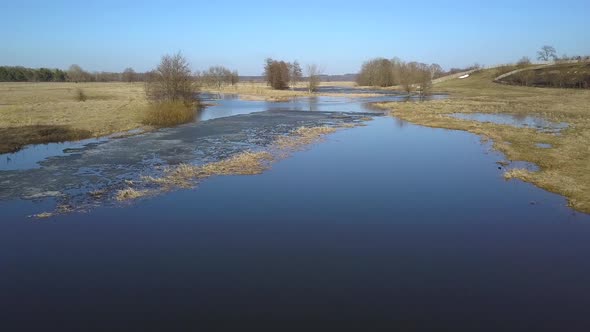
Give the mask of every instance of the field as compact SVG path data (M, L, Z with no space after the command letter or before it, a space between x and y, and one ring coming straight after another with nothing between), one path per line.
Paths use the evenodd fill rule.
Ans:
M449 99L436 101L380 104L377 106L391 110L392 115L411 122L432 127L462 130L471 132L493 140L494 147L505 154L508 159L535 163L540 167L539 171L516 170L506 173L506 178L518 178L567 197L571 206L581 211L590 212L590 91L584 90L521 87L493 83L493 79L499 74L495 69L488 69L476 73L466 79L449 80L434 86L435 91L449 93ZM499 113L537 116L553 122L566 122L570 126L558 134L539 131L531 128L519 128L511 126L456 119L449 116L454 113Z
M153 109L146 100L143 83L0 83L0 153L17 151L25 145L74 140L103 136L139 128L149 130L153 126L146 126L146 119L162 118L154 115ZM311 96L307 91L283 90L273 90L264 83L245 82L232 86L225 86L218 90L202 87L202 92L216 92L238 94L242 99L251 100L283 101L293 98ZM368 93L351 94L323 93L322 95L357 97L373 96ZM353 82L330 82L321 85L353 86ZM303 82L297 87L302 89L306 87ZM173 121L162 121L166 124ZM176 121L180 123L187 121Z
M235 94L239 95L241 99L248 100L284 101L294 98L301 97L309 97L310 93L306 90L307 86L304 82L297 84L296 90L286 89L288 90L274 90L265 83L261 82L241 82L233 86L225 86L219 89L208 87L202 87L201 91L206 92ZM327 93L323 92L310 94L315 95L341 97L367 97L376 96L376 94L366 93L360 90L358 94L344 93ZM321 82L320 86L356 87L354 82ZM368 88L370 87L359 87L359 89Z
M111 83L0 83L0 153L14 151L28 144L80 139L117 133L143 127L142 120L148 105L144 94L143 83ZM85 97L85 101L79 101L80 91Z

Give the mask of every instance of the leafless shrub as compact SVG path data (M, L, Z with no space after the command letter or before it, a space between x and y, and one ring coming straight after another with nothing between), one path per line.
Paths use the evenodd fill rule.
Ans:
M71 65L67 71L67 76L69 80L77 83L80 82L87 82L92 80L92 75L89 73L83 70L79 65L74 64L72 65Z
M302 70L298 61L294 61L291 65L289 63L290 83L291 88L294 88L297 84L299 82L302 80L303 76Z
M196 114L196 110L192 107L188 106L182 101L164 101L160 102L154 102L150 104L144 116L143 124L159 127L173 126L194 121Z
M283 90L288 88L291 81L289 66L290 64L284 61L277 61L267 57L264 71L264 75L268 85L277 90Z
M323 71L323 69L319 66L315 64L311 64L307 66L308 84L308 92L311 93L315 92L319 86L320 82L320 77Z
M129 82L127 83L135 82L137 79L135 71L134 72L133 68L128 67L130 68L126 68L122 74L122 78L124 82Z
M76 97L75 97L77 101L81 102L85 102L88 98L87 96L82 89L78 88L76 91Z
M197 87L191 74L191 70L187 60L180 52L174 55L167 55L163 56L160 63L157 68L148 74L145 86L146 94L149 100L156 103L179 102L183 102L188 108L197 102Z

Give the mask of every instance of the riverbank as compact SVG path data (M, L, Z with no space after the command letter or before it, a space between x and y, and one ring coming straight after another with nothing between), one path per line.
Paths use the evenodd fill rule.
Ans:
M505 174L506 179L515 178L532 183L546 190L566 196L572 208L590 213L590 91L509 86L492 82L497 75L495 68L475 73L466 79L454 79L435 85L434 90L449 94L450 99L421 102L395 103L382 103L375 106L390 110L392 116L424 126L468 131L493 140L494 148L505 154L509 160L532 162L540 168L537 172L523 169L510 171ZM567 123L568 127L558 132L547 131L529 127L522 127L454 118L454 113L469 114L503 114L524 117L528 116L537 117L553 123Z
M322 136L339 128L348 128L361 125L374 113L315 112L287 110L274 110L218 118L150 132L126 138L93 143L70 149L64 154L46 157L36 163L23 165L0 172L1 191L0 200L27 200L56 199L56 211L42 211L42 218L58 213L87 210L94 206L146 196L151 196L179 187L189 187L195 182L214 175L245 174L256 174L266 167L270 155L277 160L289 155L293 149L313 143ZM258 159L251 156L263 156ZM29 155L28 160L35 156Z
M149 104L145 97L143 83L0 83L0 153L16 151L26 145L53 142L76 140L93 137L98 137L145 127L141 122ZM80 101L80 92L84 97L85 101Z
M380 96L382 94L373 93L369 91L363 91L370 89L377 90L371 87L356 87L355 82L321 82L319 91L312 93L308 93L306 83L302 82L296 85L295 89L277 90L273 89L263 82L241 82L232 86L224 86L219 89L208 87L201 87L201 92L212 93L232 94L238 96L243 100L280 102L287 101L296 98L324 96L335 97L364 98ZM322 91L321 87L334 87L350 89L357 89L359 93L348 93L330 92Z
M0 83L0 153L15 152L28 145L80 140L88 138L105 136L139 129L138 132L148 131L154 128L145 124L146 115L149 110L149 104L146 98L143 83L53 83ZM246 82L216 90L204 87L200 91L238 95L241 100L253 100L277 102L290 100L296 98L324 96L341 97L374 97L379 95L368 92L350 93L324 92L309 94L305 89L305 83L300 83L296 90L272 90L264 83ZM320 86L334 86L354 89L354 82L325 82Z

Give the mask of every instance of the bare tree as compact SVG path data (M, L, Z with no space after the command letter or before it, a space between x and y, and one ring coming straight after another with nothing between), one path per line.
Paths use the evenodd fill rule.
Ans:
M364 63L358 76L357 83L364 86L374 86L385 87L395 85L397 82L396 72L394 71L395 66L393 62L384 58L375 58Z
M415 75L416 79L416 82L419 86L420 90L420 94L423 96L429 95L432 85L432 80L433 76L432 71L432 65L422 64L424 63L418 63L416 66L416 71Z
M295 61L291 64L289 64L290 80L290 85L292 89L296 86L298 82L302 80L303 75L302 70L298 61Z
M266 62L264 69L264 75L268 84L274 89L280 90L287 89L291 80L290 76L289 63L282 61L278 61L267 57Z
M517 66L523 68L521 67L525 67L531 64L531 61L529 57L524 56L517 62Z
M161 58L161 61L157 68L148 74L145 87L148 99L155 102L176 102L180 101L184 102L187 106L197 102L197 88L193 79L188 61L180 52L173 55L166 55Z
M239 75L237 70L235 70L231 72L230 79L230 83L232 86L236 85L239 81Z
M123 71L122 76L123 81L130 83L136 81L136 72L130 66Z
M308 92L311 93L315 92L319 86L320 82L320 77L323 73L323 69L319 66L315 64L311 64L307 66L308 84Z
M414 87L413 85L415 81L415 64L417 64L413 62L407 63L403 63L403 61L400 65L400 83L405 91L409 94L413 91Z
M538 60L545 61L555 60L557 59L556 52L555 48L551 46L547 45L544 45L537 53L538 57Z
M431 64L428 69L429 69L431 79L434 79L442 76L444 72L442 68L439 64Z
M91 77L91 75L87 72L82 69L79 65L75 64L74 64L69 67L69 68L67 72L67 75L70 81L78 82L82 82L89 81Z
M222 66L214 66L205 71L202 74L202 78L205 84L215 87L220 90L224 83L230 84L232 81L232 72L228 69Z

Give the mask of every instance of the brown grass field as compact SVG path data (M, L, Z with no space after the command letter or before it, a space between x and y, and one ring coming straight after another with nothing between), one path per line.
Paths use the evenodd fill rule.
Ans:
M102 136L144 127L142 122L148 107L142 83L0 83L0 153L15 151L27 144L31 144L72 140ZM78 90L83 91L87 98L84 102L78 100Z
M498 74L495 69L488 69L474 74L470 77L462 80L454 79L434 86L436 91L449 93L450 99L424 102L388 103L376 105L389 110L393 116L421 125L433 127L468 131L493 140L494 148L505 154L508 159L532 162L541 167L539 172L531 172L524 170L514 170L505 174L506 179L517 178L534 184L549 191L561 194L568 198L571 207L590 214L590 90L535 88L504 85L491 82ZM538 116L554 122L568 122L570 127L558 135L539 131L533 129L456 119L448 116L453 113L502 113ZM538 148L537 143L551 144L551 148Z
M0 83L0 153L13 152L29 144L36 144L84 139L92 137L98 137L139 128L149 130L155 127L170 126L191 121L194 117L194 112L185 108L170 104L155 106L147 102L143 83ZM220 92L203 87L202 92L209 91L238 94L243 100L254 100L283 101L293 98L311 96L307 91L272 90L264 83L252 83L246 82L231 86L223 87ZM366 97L372 95L363 93L356 95L331 93L323 95L354 97ZM323 85L354 86L353 82L330 82ZM85 96L85 101L80 101L80 92ZM300 87L306 87L303 82Z
M236 94L243 100L255 100L278 101L286 101L293 98L315 96L349 97L350 98L380 96L377 94L366 93L361 90L371 88L372 87L358 87L360 92L356 94L330 93L323 92L319 93L310 93L306 91L288 90L274 90L265 83L261 82L241 82L233 86L225 86L219 89L207 87L202 87L201 90L205 92L219 93ZM331 86L352 87L356 86L354 82L321 82L319 86ZM302 82L297 85L297 88L301 88L306 89L306 83Z

